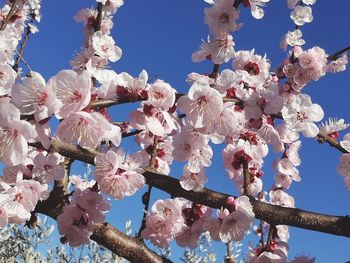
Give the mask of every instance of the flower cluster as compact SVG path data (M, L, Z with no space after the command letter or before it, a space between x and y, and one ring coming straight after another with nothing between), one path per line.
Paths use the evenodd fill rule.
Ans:
M93 181L89 182L85 182L78 177L72 177L72 182L75 186L75 190L69 205L63 206L63 213L57 217L58 229L61 235L64 236L61 240L65 242L69 242L69 245L74 247L90 243L90 237L94 229L96 223L104 222L104 214L110 209L110 203L102 195L97 192Z
M211 208L198 204L194 204L184 199L179 198L163 200L159 200L154 203L151 210L146 217L146 227L142 232L141 237L150 239L155 244L161 247L167 247L172 239L176 239L178 245L183 246L187 246L193 248L197 246L199 236L204 232L209 231L213 239L227 242L233 240L242 240L244 236L250 229L255 216L247 196L242 196L230 201L228 205L229 209L219 210L217 219L213 217Z

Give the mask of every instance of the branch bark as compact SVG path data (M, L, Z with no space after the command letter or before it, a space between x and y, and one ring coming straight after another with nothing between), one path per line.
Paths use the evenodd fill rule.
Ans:
M349 216L337 216L321 214L294 208L289 208L273 205L258 201L251 197L250 199L256 218L273 225L287 225L310 230L342 236L350 237L350 220ZM214 208L222 208L227 206L226 201L229 195L204 188L203 190L197 192L184 190L177 179L150 171L145 171L143 174L146 179L146 183L164 191L173 196L185 198L193 202L205 205ZM54 138L51 142L50 150L57 152L64 156L95 165L94 164L94 158L97 153L95 151L84 149L78 146L65 144ZM41 146L37 144L36 146Z
M152 263L171 262L169 259L160 256L148 248L141 242L135 238L129 236L119 231L109 224L104 222L103 224L97 224L91 239L122 257L127 259L132 262L148 262Z

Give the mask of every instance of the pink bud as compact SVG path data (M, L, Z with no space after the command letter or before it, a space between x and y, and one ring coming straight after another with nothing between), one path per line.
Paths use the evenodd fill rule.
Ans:
M234 197L230 196L227 198L227 203L228 205L232 205L233 207L234 203Z

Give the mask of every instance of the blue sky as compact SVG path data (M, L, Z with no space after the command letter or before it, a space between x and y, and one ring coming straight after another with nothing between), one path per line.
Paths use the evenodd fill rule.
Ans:
M191 55L208 35L208 28L203 22L204 17L203 10L206 5L203 0L159 0L147 1L139 0L127 1L117 13L114 20L115 25L112 35L123 51L122 59L110 66L118 72L125 71L136 77L143 68L147 70L151 78L155 77L165 80L180 92L186 92L189 87L185 80L189 72L207 73L211 71L213 65L208 62L192 64ZM34 71L40 72L47 80L60 70L70 68L69 60L79 51L83 41L83 26L74 21L73 17L81 8L95 6L95 0L52 0L43 2L43 19L39 26L39 33L30 38L24 56ZM350 194L344 187L343 181L336 171L340 153L326 145L321 145L311 139L302 138L303 144L301 151L302 163L300 168L301 182L293 184L290 192L294 197L298 208L338 215L348 215L350 210ZM256 52L262 55L266 53L274 69L286 56L285 52L279 48L279 42L283 34L294 27L290 18L286 0L271 1L265 9L265 17L261 20L255 20L251 15L249 9L242 9L240 21L244 23L242 29L234 34L236 50L248 50L255 48ZM306 41L305 48L310 48L317 45L325 49L329 55L350 44L349 15L350 1L337 1L337 5L329 1L318 1L313 7L314 22L301 27ZM289 243L291 256L303 253L317 256L317 262L344 262L350 259L350 254L347 250L350 245L350 239L290 227L291 237ZM313 101L321 105L325 112L325 117L338 117L350 122L349 100L350 96L350 75L348 71L334 75L328 75L305 88L304 92L312 96ZM144 189L134 196L115 203L108 216L110 222L122 229L123 223L129 219L133 219L133 227L137 230L142 214L142 207L139 201ZM218 150L213 161L213 167L208 170L209 183L207 187L228 193L236 193L233 184L226 178L221 159L221 154ZM271 163L277 156L272 152L266 160L264 182L267 191L273 180L274 173L271 169ZM130 106L113 107L113 120L127 120ZM131 138L122 144L129 153L137 149ZM173 166L171 176L179 177L182 164ZM167 194L157 191L152 199L159 198L170 198ZM221 261L224 246L214 245L219 254L218 260ZM182 253L175 249L173 261ZM230 63L221 68L230 68ZM77 166L74 172L79 173Z

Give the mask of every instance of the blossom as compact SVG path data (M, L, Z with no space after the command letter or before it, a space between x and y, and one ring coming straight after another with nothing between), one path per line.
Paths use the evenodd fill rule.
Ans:
M296 25L301 26L305 24L305 23L309 23L312 22L313 18L312 14L312 10L310 7L306 6L301 6L299 5L295 7L290 16Z
M121 140L121 136L120 127L113 125L106 120L104 116L97 112L90 113L86 112L76 112L72 113L60 123L57 129L57 136L63 141L67 143L78 143L80 146L94 148L104 139L112 141L115 146L119 146Z
M346 67L348 63L348 58L346 53L342 55L334 60L331 61L327 66L327 71L333 73L341 72L346 70Z
M97 31L93 34L92 39L92 46L94 49L96 54L101 57L110 60L111 62L115 62L119 60L122 54L122 50L117 46L116 47L115 42L112 37L106 34L104 34L100 31Z
M319 128L320 132L326 135L328 135L335 139L337 139L339 136L339 131L344 130L349 127L349 124L345 123L344 119L330 118L325 123L321 123L320 127Z
M174 117L168 111L164 111L151 105L144 103L142 108L137 109L132 112L130 118L131 118L130 125L131 126L136 129L151 131L154 135L163 137L165 133L166 134L170 134L172 131L177 129L177 123Z
M23 113L28 114L34 114L35 120L39 122L48 118L59 110L60 106L60 102L56 98L56 93L55 86L46 86L46 82L40 74L36 72L31 72L31 77L26 77L22 79L22 83L16 83L13 88L12 93L12 98L15 105L20 108Z
M281 190L275 190L269 192L270 199L270 203L276 205L278 205L286 207L295 207L295 205L294 198L285 192Z
M142 157L138 154L126 157L124 151L120 149L116 152L110 150L106 153L99 153L95 158L95 170L94 174L97 182L99 185L102 192L112 195L115 199L121 199L125 196L129 196L134 194L137 190L143 187L145 183L145 179L141 173L140 167L142 163Z
M288 31L286 35L283 38L280 45L282 49L286 50L288 45L292 47L297 46L301 46L305 44L305 42L302 38L302 32L300 29L296 29L293 31Z
M92 234L96 224L104 221L104 215L108 210L110 205L108 201L98 193L93 191L89 188L85 189L76 189L73 195L73 199L71 203L63 207L63 213L58 216L57 219L58 229L61 235L63 235L66 242L69 242L70 246L76 247L81 245L90 243L90 237Z
M54 180L59 180L63 178L64 176L64 166L59 164L63 161L63 157L56 153L50 153L46 156L42 153L38 153L34 159L33 162L34 168L33 166L32 175L33 179L42 183L49 183L53 181Z
M5 190L0 195L0 199L1 205L6 211L7 215L9 219L9 223L23 223L30 218L31 214L39 200L43 200L48 197L47 186L46 184L41 185L39 182L32 180L23 180L16 183L13 187L7 186ZM4 186L4 183L1 184Z
M340 141L340 144L344 149L350 153L350 133L349 133L345 135L344 136L342 141Z
M28 150L28 141L36 138L37 134L33 126L26 121L20 119L20 111L12 104L5 102L1 102L0 105L0 160L8 165L15 165L20 164L24 162L27 156Z
M264 12L262 8L260 7L264 7L270 0L249 0L249 4L251 8L251 12L253 17L257 19L259 19L263 18L264 14Z
M148 98L146 102L150 104L154 107L160 108L161 109L165 111L168 111L174 105L175 101L175 89L174 89L167 83L161 80L157 80L147 89Z
M317 126L313 123L322 120L324 113L321 107L317 104L312 104L311 99L308 95L302 94L297 95L299 96L295 96L294 100L290 103L284 106L281 112L283 117L286 123L288 128L294 131L302 132L305 137L314 137L318 134L319 130Z
M263 263L267 262L274 263L280 263L287 262L288 250L289 248L287 243L281 241L279 242L272 241L267 251L262 252L259 256L252 261L250 262L255 263Z
M91 90L92 84L90 76L84 71L80 74L79 74L72 70L62 70L55 76L49 80L47 89L56 90L56 94L57 98L61 103L62 105L60 109L56 114L57 118L61 119L66 117L70 114L79 111L83 109L89 104L91 97Z
M190 171L189 172L188 166L185 166L183 170L183 174L179 181L182 188L188 191L192 190L193 191L198 191L204 188L204 184L207 182L207 178L205 174L203 169L199 169L201 170L197 173L194 173Z
M337 172L342 176L346 177L350 176L350 153L346 153L348 154L343 154L340 158L340 163L337 167Z
M142 70L137 78L132 77L132 76L125 72L121 73L111 77L108 81L104 82L100 88L97 93L99 98L110 99L114 99L120 97L129 97L131 101L135 101L139 99L139 98L143 98L147 97L146 87L149 85L147 83L148 79L148 75L146 71Z
M179 198L174 198L176 199L159 200L154 203L151 209L151 212L147 214L146 219L146 228L142 232L140 237L150 239L152 243L161 247L167 247L174 238L178 234L184 230L186 226L184 219L182 215L182 203Z
M9 94L13 85L15 82L16 77L16 73L12 68L12 67L7 64L0 64L0 96L3 96Z
M228 34L224 34L212 40L208 37L207 43L203 41L201 47L200 45L200 50L192 54L192 58L193 62L200 62L206 59L210 59L216 64L220 64L225 63L234 58L235 54L234 47L234 43L232 35Z
M244 235L248 232L251 227L254 218L254 214L252 211L252 207L249 201L246 196L241 196L235 200L235 211L230 213L227 209L224 210L219 213L219 217L222 222L219 234L222 241L227 242L233 240L238 241L243 239Z
M266 55L263 57L259 55L253 53L256 51L254 49L250 51L240 51L236 52L236 55L233 61L233 68L237 70L243 70L249 73L249 75L253 77L252 78L260 81L264 81L270 76L269 71L270 67L270 63L266 57ZM255 86L254 84L253 87Z
M242 25L235 23L239 16L239 11L233 7L233 0L217 0L212 7L204 9L205 15L205 23L207 23L209 27L210 32L218 36L230 32L237 31Z
M223 108L223 102L219 92L211 88L207 79L202 78L194 82L189 91L187 96L183 96L178 100L177 105L180 110L186 114L186 120L195 128L201 128L207 125L216 118L221 112Z

